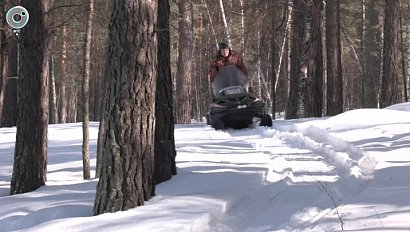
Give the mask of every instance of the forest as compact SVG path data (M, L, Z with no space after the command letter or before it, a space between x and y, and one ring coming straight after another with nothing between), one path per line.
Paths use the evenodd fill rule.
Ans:
M410 0L326 0L138 0L0 0L0 127L17 127L16 145L10 194L29 192L45 184L47 169L47 124L83 122L84 178L89 178L88 141L87 129L90 121L100 122L98 145L97 175L99 179L94 209L95 214L128 209L142 204L155 194L155 184L169 179L176 174L175 160L174 125L204 121L211 95L209 76L209 65L217 53L219 41L228 41L233 49L243 57L255 94L268 104L268 111L273 117L289 119L331 116L354 109L369 108L382 108L409 100L410 46ZM25 27L16 31L7 24L6 13L14 6L23 6L30 14L29 22Z

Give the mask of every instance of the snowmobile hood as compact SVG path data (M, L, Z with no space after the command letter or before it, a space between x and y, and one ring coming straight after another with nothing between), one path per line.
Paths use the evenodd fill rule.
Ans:
M226 65L228 66L219 67L218 73L217 73L216 77L212 83L212 87L213 91L218 92L222 89L233 86L240 86L245 87L246 84L248 84L249 80L245 73L240 70L237 66L233 65Z

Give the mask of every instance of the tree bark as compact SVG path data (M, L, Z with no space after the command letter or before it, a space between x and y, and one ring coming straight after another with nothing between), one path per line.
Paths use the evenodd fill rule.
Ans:
M326 49L327 69L327 73L326 110L326 114L330 116L339 114L343 112L343 79L342 72L341 55L340 22L340 5L339 0L333 0L331 1L327 1L326 6Z
M399 47L399 34L398 30L399 26L399 0L385 0L385 6L384 43L383 66L382 86L381 103L381 108L386 107L395 104L400 103L404 101L404 86L401 78L399 78Z
M108 71L105 112L107 119L104 130L105 130L102 173L97 186L97 191L94 206L94 215L103 213L129 209L143 204L155 194L155 186L153 181L154 173L154 144L155 122L155 92L157 60L157 43L156 36L157 2L148 0L114 0L113 5L113 12L111 16L108 67Z
M179 22L179 41L177 71L177 110L176 115L177 123L182 124L188 124L191 122L192 110L192 88L193 44L193 17L192 0L179 0L178 6L180 15Z
M376 1L368 0L366 3L365 31L364 32L365 34L363 44L364 53L363 57L364 69L364 100L363 107L368 108L377 108L378 106L379 78L381 73L380 65L381 61L380 51L381 49L381 34L378 28L379 20L379 14L377 8Z
M49 10L51 4L51 0L22 0L20 4L30 12L30 23L21 32L21 41L22 51L20 76L18 86L18 99L19 109L13 170L11 181L10 194L18 194L32 191L45 184L47 168L47 138L48 116L48 68L50 52L50 41L49 37L50 29L50 21L48 17L45 13Z
M88 3L86 13L87 11L86 22L86 31L84 49L84 64L83 69L82 92L82 104L83 108L82 113L82 120L83 140L82 147L83 169L83 175L84 179L90 179L90 169L89 146L89 119L90 113L89 101L90 97L89 88L90 79L91 51L92 27L93 14L94 4L94 0L89 0Z
M302 1L293 1L293 8L292 12L293 16L292 27L291 52L290 57L290 80L289 99L287 105L285 119L293 119L298 118L298 111L300 100L300 89L301 67L301 59L303 43L305 22L305 15Z
M322 43L321 18L321 12L323 8L323 4L321 0L312 0L311 11L312 18L311 19L311 28L310 32L308 71L306 82L307 86L306 87L307 92L304 97L304 117L322 117L323 97L323 66Z
M158 69L156 88L156 102L155 147L155 176L154 180L156 184L167 180L176 174L176 165L175 161L176 153L175 147L174 128L173 106L172 93L172 84L170 64L170 36L169 17L170 11L169 0L159 0L158 3L158 55Z

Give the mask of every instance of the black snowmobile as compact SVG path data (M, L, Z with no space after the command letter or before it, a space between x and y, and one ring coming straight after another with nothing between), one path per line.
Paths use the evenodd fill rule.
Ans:
M249 82L249 78L237 67L234 65L228 65L219 68L218 73L212 84L213 97L209 107L209 111L207 115L207 124L210 125L217 130L221 129L230 128L239 129L248 127L259 120L259 126L272 126L272 119L270 115L265 112L265 104L247 91L247 86Z

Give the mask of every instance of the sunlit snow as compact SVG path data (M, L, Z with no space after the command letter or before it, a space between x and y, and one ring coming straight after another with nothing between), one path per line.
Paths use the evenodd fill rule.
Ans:
M343 230L386 231L410 231L410 103L393 105L385 109L363 109L349 111L333 117L292 120L275 120L272 128L253 128L238 130L216 131L205 124L177 125L175 129L178 175L156 187L156 196L144 205L128 211L92 216L97 180L82 180L81 134L81 123L49 125L49 151L48 180L45 186L31 193L8 196L12 169L16 128L0 128L0 231L165 231L169 232L192 231L240 232L249 231L339 231ZM91 151L92 175L94 175L98 123L91 123Z

